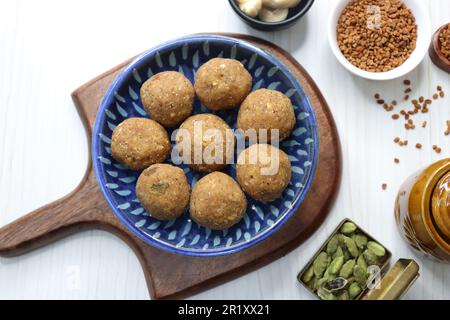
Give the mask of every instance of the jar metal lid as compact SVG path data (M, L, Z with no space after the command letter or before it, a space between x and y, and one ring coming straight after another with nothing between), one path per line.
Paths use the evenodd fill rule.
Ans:
M396 263L382 278L378 287L371 290L365 295L364 300L397 300L402 298L402 297L414 283L420 275L419 272L419 265L414 260L408 259L399 259Z

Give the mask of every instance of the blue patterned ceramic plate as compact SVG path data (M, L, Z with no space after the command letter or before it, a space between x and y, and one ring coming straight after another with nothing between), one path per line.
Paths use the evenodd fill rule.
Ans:
M134 234L153 246L175 253L194 256L215 256L237 252L250 247L266 238L282 226L299 207L311 185L318 158L318 141L316 120L310 104L300 85L286 67L275 58L262 50L245 42L221 36L199 35L184 38L164 44L149 51L137 58L117 77L108 90L98 111L94 129L92 151L94 166L99 185L108 203L116 215ZM292 164L292 179L282 198L270 203L265 203L248 199L248 207L244 219L232 228L222 231L214 231L201 227L190 219L188 211L181 217L174 221L162 222L151 217L141 206L135 194L135 184L140 172L129 170L114 160L111 156L110 143L113 129L128 117L148 117L141 105L139 94L141 84L154 74L162 71L173 70L181 72L193 82L196 71L202 64L215 57L233 58L240 60L254 77L253 89L268 88L279 90L290 97L295 107L297 123L292 136L281 144L281 148L288 154ZM232 128L236 128L237 110L218 113ZM192 171L186 166L182 166L192 186L203 176ZM208 112L196 99L194 109L195 114ZM227 173L235 178L235 166L230 165Z

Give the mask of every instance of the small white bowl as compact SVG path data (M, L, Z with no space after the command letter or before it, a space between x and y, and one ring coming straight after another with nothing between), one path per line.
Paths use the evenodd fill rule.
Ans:
M338 46L337 37L337 24L343 10L351 0L333 0L333 6L329 17L328 34L328 38L331 49L338 60L347 70L360 77L372 80L392 80L403 76L415 69L419 65L426 55L429 47L431 36L431 23L428 10L423 0L403 0L409 9L410 8L416 19L416 23L418 27L418 36L416 45L416 49L412 52L411 56L400 66L387 72L370 72L360 69L349 62L342 53Z

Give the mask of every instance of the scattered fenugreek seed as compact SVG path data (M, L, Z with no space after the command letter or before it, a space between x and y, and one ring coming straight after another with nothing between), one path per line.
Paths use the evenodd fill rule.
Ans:
M399 137L395 137L394 141L395 143L399 143L400 142L400 138Z
M442 91L442 88L439 84L437 87L437 91L440 91L438 92Z
M388 184L384 183L382 185L382 190L386 190L387 189L387 185Z
M397 158L394 158L394 162L397 164L401 163L399 162L401 161Z
M405 101L409 100L409 95L405 95L404 99Z
M377 92L374 96L375 99L378 100L380 99L380 94L378 93Z
M426 128L427 124L427 121L424 121L422 124L422 128Z
M433 93L433 99L436 100L440 97L439 96L436 92L434 95Z
M411 92L413 90L410 88L406 88L408 89L405 89L404 93L407 94Z
M404 85L409 86L411 83L411 81L407 79L406 79L403 81Z
M418 143L416 145L417 150L418 149L422 149L422 144Z
M386 102L382 99L378 99L377 102L379 105L382 105Z
M440 97L443 98L445 97L445 94L442 90L439 94Z
M397 114L393 114L392 117L392 119L397 120L401 117Z

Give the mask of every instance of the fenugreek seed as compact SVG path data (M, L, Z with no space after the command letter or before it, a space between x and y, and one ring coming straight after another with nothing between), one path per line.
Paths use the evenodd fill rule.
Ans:
M376 93L374 96L375 99L378 100L380 99L380 94Z
M422 123L422 127L425 128L426 128L427 124L427 121L425 121Z
M442 90L439 94L440 97L443 98L444 98L445 94Z
M442 91L442 88L439 84L437 87L437 91L440 91L438 92Z
M407 88L404 92L406 94L411 92L413 90L411 88Z
M431 105L432 104L432 100L430 99L426 99L425 102L427 105Z
M437 145L433 145L432 148L434 150L436 150L438 148Z
M407 86L409 86L411 83L411 81L407 79L403 81L403 84Z
M422 144L418 143L416 145L417 150L418 149L422 149Z
M409 95L405 95L404 99L406 102L409 98Z
M399 162L401 161L397 158L394 158L394 162L397 164L401 163Z
M436 153L440 154L442 150L439 146L435 151L436 151Z
M395 137L394 141L395 143L399 143L400 142L400 138L399 137Z
M424 98L422 95L420 98L419 96L419 102L422 103L423 103L425 99Z
M445 137L446 136L450 135L450 131L448 130L447 129L444 133Z
M393 106L397 106L397 101L395 100L393 100L392 103Z
M393 114L392 117L392 119L397 120L401 117L397 114Z
M434 95L433 93L433 99L436 100L440 97L439 96L436 92Z
M386 102L382 99L378 99L377 102L379 105L382 105Z
M414 99L410 101L413 103L411 104L417 105L418 104L418 100ZM422 100L422 102L423 102L423 101Z
M382 190L387 190L387 185L388 184L384 183L382 185Z

